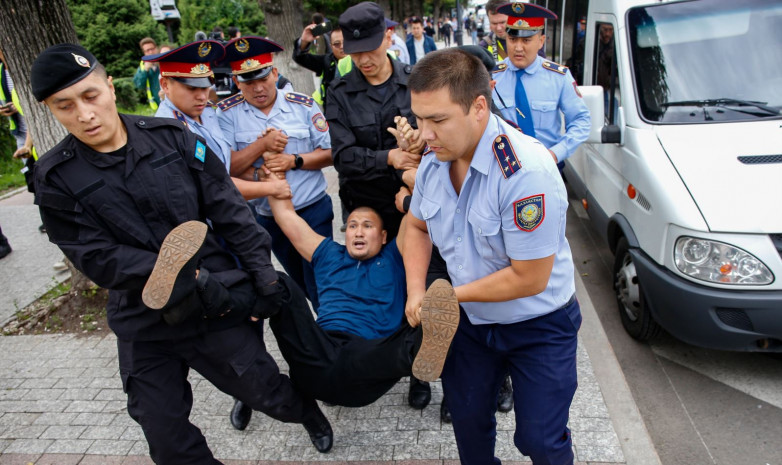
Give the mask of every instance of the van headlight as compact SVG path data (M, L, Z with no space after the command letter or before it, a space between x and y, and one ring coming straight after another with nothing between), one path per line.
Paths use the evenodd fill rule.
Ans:
M751 254L743 250L725 243L698 238L683 236L676 240L674 255L675 266L683 273L694 278L715 283L728 284L765 285L774 282L774 276L765 264Z

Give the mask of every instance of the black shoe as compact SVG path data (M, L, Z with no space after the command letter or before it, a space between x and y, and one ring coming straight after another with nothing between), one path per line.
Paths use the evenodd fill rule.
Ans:
M0 259L4 258L6 256L12 252L12 249L8 243L7 242L3 245L0 245Z
M411 375L408 398L408 402L411 407L418 410L424 409L431 401L431 388L429 383L420 380Z
M497 409L501 412L506 413L512 410L514 403L513 396L513 392L511 382L509 376L506 375L503 383L499 391L497 401Z
M447 404L446 397L443 397L443 398L440 409L440 418L443 423L452 423L452 419L450 411Z
M162 244L153 270L142 292L142 300L147 307L157 310L165 309L176 304L195 291L196 287L196 278L195 274L200 249L206 237L208 227L204 222L190 221L176 227L167 235Z
M38 228L39 232L43 234L45 234L47 232L46 228L44 224L41 224Z
M305 420L303 424L308 433L312 443L319 452L324 453L330 451L333 445L333 432L330 423L316 403L309 419Z
M238 430L244 430L248 425L252 416L252 409L241 401L235 398L235 403L230 414L230 421L233 427Z

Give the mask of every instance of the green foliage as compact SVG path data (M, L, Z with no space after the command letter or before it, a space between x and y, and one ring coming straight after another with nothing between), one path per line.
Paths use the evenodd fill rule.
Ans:
M114 89L115 87L116 100L118 107L129 108L133 108L139 104L146 102L146 95L144 90L136 88L133 82L133 79L129 77L113 79Z
M153 19L150 13L149 1L143 0L67 0L77 34L82 45L93 53L106 68L109 74L115 77L123 77L132 76L138 66L141 54L138 43L143 37L150 36L160 43L168 40L164 26Z
M7 117L0 117L0 193L12 189L25 185L24 176L20 171L24 164L23 161L13 158L13 154L16 149L16 142L10 131Z
M178 37L179 43L184 44L194 41L195 32L200 31L208 33L216 26L221 27L227 36L227 29L232 26L238 27L243 35L252 35L265 36L267 32L264 22L264 14L257 0L178 0L177 7L181 16L181 20Z

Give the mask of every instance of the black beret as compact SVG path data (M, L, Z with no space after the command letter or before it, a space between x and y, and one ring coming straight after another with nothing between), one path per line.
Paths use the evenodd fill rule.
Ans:
M79 82L87 76L94 70L98 63L97 59L91 53L81 46L76 44L63 43L52 46L41 52L32 64L31 73L31 82L32 92L37 101L42 101L57 92Z
M494 59L491 53L484 48L477 45L463 45L458 47L460 49L480 59L486 69L490 73L493 71L497 64Z

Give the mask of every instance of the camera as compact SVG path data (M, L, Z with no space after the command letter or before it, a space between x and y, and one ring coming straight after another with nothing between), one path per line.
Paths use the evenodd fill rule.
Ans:
M330 21L326 20L312 28L311 32L314 37L317 37L329 32L333 29Z

